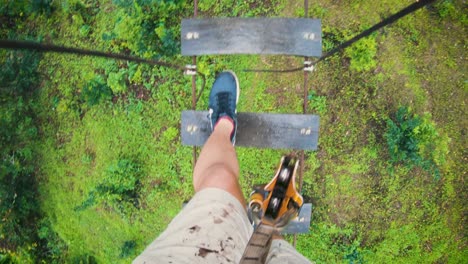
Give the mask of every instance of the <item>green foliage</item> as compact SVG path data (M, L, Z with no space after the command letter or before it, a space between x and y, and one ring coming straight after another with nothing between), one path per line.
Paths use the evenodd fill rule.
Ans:
M437 9L438 15L442 18L451 17L453 18L456 13L456 8L453 4L453 1L449 0L442 0L444 1L439 1L435 6Z
M373 70L377 64L376 58L378 45L376 40L377 36L376 34L371 34L371 35L354 43L354 44L344 50L344 54L350 61L350 69L359 72L364 72ZM325 25L323 29L323 45L324 51L328 52L329 51L355 36L358 31L354 32L354 31L327 26Z
M345 54L350 60L350 69L358 72L369 71L375 68L377 64L375 57L377 53L377 44L375 34L368 37L360 40L352 45L352 46L345 49Z
M28 16L34 14L41 14L50 15L54 11L54 7L51 0L36 0L34 1L3 1L0 7L0 15L5 16L11 18Z
M297 249L307 257L319 263L464 263L463 224L464 199L463 194L464 149L462 112L464 104L463 48L461 24L467 19L461 1L440 1L435 4L395 23L339 55L320 63L313 76L314 90L309 99L309 110L321 115L319 151L306 154L303 196L314 204L311 233L299 236ZM1 130L0 163L8 168L9 177L25 180L14 184L2 177L0 208L13 207L12 213L5 220L28 240L0 249L0 257L16 263L129 263L155 236L159 235L180 209L180 204L193 195L191 149L180 144L180 111L190 108L190 78L183 77L179 71L146 65L94 58L45 54L37 71L37 61L24 52L12 53L0 49L1 76ZM39 38L58 44L131 54L147 58L159 58L182 65L190 60L179 55L180 17L192 17L193 3L185 1L148 1L88 1L69 0L65 1L8 1L0 7L0 35L4 38L32 39L26 32L37 32ZM291 113L302 111L302 74L268 75L245 73L241 69L268 66L280 69L300 63L300 58L241 56L203 56L198 59L198 69L207 75L208 88L219 70L232 69L238 74L242 90L238 111ZM360 32L360 27L378 22L381 18L405 5L402 1L384 0L377 5L371 1L346 1L339 5L330 0L310 4L309 15L322 18L324 51L328 51ZM444 181L429 181L424 170L410 170L406 160L392 163L394 169L389 174L384 133L389 131L385 122L388 116L403 133L391 110L397 105L412 105L417 112L430 111L432 115L420 115L421 123L413 133L418 140L417 152L423 160L431 160L444 176ZM206 17L302 16L301 3L290 1L207 1L199 1L199 16ZM283 150L237 148L241 174L240 179L244 194L248 194L253 184L269 182ZM33 208L41 213L21 222L11 220ZM205 109L210 89L205 89L196 108ZM31 12L33 3L48 4ZM2 230L2 244L11 232ZM27 196L21 188L32 191ZM45 77L39 80L38 71ZM18 192L7 192L18 187Z
M26 52L14 51L12 52L7 52L2 59L2 67L0 77L0 82L2 85L2 99L4 100L8 98L5 96L22 95L30 95L35 88L39 79L39 75L37 69L40 59L40 54L33 52Z
M128 214L127 210L129 210L128 205L138 208L139 204L138 198L139 198L141 170L139 165L132 161L127 159L120 159L109 166L101 183L96 186L88 195L88 198L79 206L74 209L78 211L81 211L101 201L105 202L116 210L124 214Z
M399 225L392 223L387 230L383 232L384 240L374 246L375 252L365 251L365 261L385 262L388 260L392 260L396 262L400 262L404 260L410 263L438 263L442 262L451 263L462 263L464 257L455 252L449 256L445 253L451 250L451 245L441 241L436 237L445 236L450 237L450 231L441 221L436 221L430 224L426 223L423 227L415 223L411 223ZM427 214L421 222L428 222Z
M317 18L324 19L326 16L328 12L329 11L320 4L315 2L313 3L309 3L308 17L311 18ZM298 8L295 13L295 17L304 17L304 13L305 11L303 7L299 8ZM321 40L324 41L325 41L325 39Z
M84 37L87 37L89 34L91 30L90 26L88 25L83 25L82 27L81 25L79 32L80 30L80 34Z
M359 252L358 250L358 246L354 246L349 249L350 251L351 252L344 256L344 259L348 261L349 264L358 264L365 263L363 258Z
M322 43L324 52L327 52L331 50L336 47L345 40L345 36L343 32L337 28L324 25L322 30L323 32L323 36Z
M460 21L465 27L468 23L468 16L465 11L464 13L464 8L461 8L457 7L453 0L442 0L434 4L434 7L437 14L440 18L445 19L449 18L448 19L456 20Z
M120 67L114 62L107 62L104 68L105 72L107 75L107 86L112 90L107 92L106 86L99 87L104 94L105 97L110 97L110 93L118 95L128 95L129 91L129 87L133 84L140 85L144 83L143 76L147 78L149 74L145 73L142 73L142 68L147 69L150 67L141 66L135 63L128 62ZM93 83L103 84L100 78Z
M129 240L124 242L121 248L120 258L126 258L135 254L135 252L136 242L133 240Z
M387 142L388 150L391 158L390 162L394 164L402 162L410 167L419 166L434 175L437 180L440 176L440 169L435 165L443 165L445 158L447 142L444 142L444 139L440 137L435 128L427 116L423 117L414 114L406 107L400 107L396 113L395 120L387 119L387 130L384 136Z
M252 17L271 16L276 14L284 3L282 1L274 0L261 1L249 0L240 1L234 0L228 0L214 1L206 0L199 2L199 7L200 11L210 16L217 16L227 14L231 17Z
M126 71L122 69L117 72L113 72L109 73L107 80L107 84L111 89L113 93L123 93L127 91L126 77L127 77Z
M309 8L309 17L314 18L319 18L323 19L328 13L328 10L319 4L317 3L312 3L312 4ZM311 4L310 2L309 5Z
M51 0L34 0L33 2L32 0L30 11L33 13L43 13L48 16L52 15L51 14L55 9L55 7L53 5L53 1Z
M16 263L18 262L14 261L12 256L11 255L11 254L0 252L0 263L5 264Z
M317 96L315 91L311 91L309 94L309 98L307 99L311 102L310 103L311 108L315 110L318 114L322 115L326 113L327 109L327 98L324 96Z
M419 153L419 149L418 145L419 141L413 131L418 128L421 123L420 118L416 117L411 117L408 108L404 107L400 107L396 114L396 118L395 122L390 119L387 122L388 130L385 136L388 146L391 158L391 162L394 163L402 161L409 160L415 163L420 159Z
M84 255L75 256L71 259L70 263L75 264L95 264L99 263L93 255L82 254Z
M335 225L328 225L325 223L317 221L312 223L311 222L310 233L299 236L299 239L296 248L302 252L307 257L314 260L317 263L364 263L358 249L359 247L359 241L352 227L344 227L342 228ZM300 239L302 238L308 238L306 239Z
M129 201L132 199L137 198L138 194L138 184L141 173L139 165L132 161L127 159L119 159L116 163L112 164L106 171L106 177L104 178L104 182L97 187L100 193L115 194L120 195L119 200Z
M77 211L81 211L86 209L96 204L99 198L96 190L89 191L87 199L80 204L80 205L75 207L74 210Z
M66 244L53 229L53 227L48 218L43 218L39 223L37 229L38 236L39 240L39 246L36 250L36 257L49 263L60 263L64 261L67 251L67 246Z
M0 71L0 116L0 217L2 221L0 225L0 236L4 242L2 246L13 248L26 244L35 238L35 222L39 216L35 172L36 159L34 147L38 132L34 119L34 103L31 96L36 88L38 78L37 67L40 57L37 53L25 52L7 52L2 59L4 63Z
M84 87L83 88L81 92L81 97L83 101L88 105L86 106L91 106L96 105L102 102L110 101L112 97L112 91L105 83L102 77L100 76L99 76L92 80Z
M111 37L114 41L117 50L123 50L128 49L141 56L147 58L155 57L172 56L178 53L180 49L178 44L180 36L177 32L179 25L179 17L186 17L190 16L190 7L183 1L160 1L156 2L150 1L134 1L133 3L126 1L115 0L113 1L116 6L121 8L122 12L116 18L113 34L106 34L105 39Z

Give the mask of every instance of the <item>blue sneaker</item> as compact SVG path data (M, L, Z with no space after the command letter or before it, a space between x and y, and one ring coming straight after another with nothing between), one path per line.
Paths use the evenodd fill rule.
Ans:
M209 113L208 118L210 119L211 129L213 131L219 119L227 117L233 121L234 127L233 131L231 135L231 141L234 146L236 137L237 125L237 110L236 108L240 92L238 79L234 72L230 71L224 71L218 75L212 87L209 98Z

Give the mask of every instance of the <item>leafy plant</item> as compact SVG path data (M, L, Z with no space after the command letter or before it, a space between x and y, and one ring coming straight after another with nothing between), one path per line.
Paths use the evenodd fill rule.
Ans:
M120 50L129 50L137 54L146 58L172 56L179 52L179 46L178 44L180 36L178 32L179 22L179 17L188 17L191 13L190 8L186 5L184 1L159 1L155 3L152 1L135 1L132 3L127 1L113 0L115 5L122 8L122 12L116 19L115 27L112 34L106 34L106 37L113 36L116 41L114 43L116 48Z
M372 35L358 41L349 47L345 49L344 54L350 61L350 69L359 72L369 71L373 69L377 64L375 57L377 54L377 49L376 34L372 34ZM357 33L344 29L340 29L333 27L328 26L324 26L323 33L323 41L324 51L328 52L342 43L348 40Z
M136 242L133 240L129 240L124 242L121 248L120 258L125 258L130 256L134 254L135 249L136 245Z
M123 93L127 91L127 86L126 82L127 76L125 69L121 69L117 72L113 72L109 73L107 80L107 84L110 89L111 89L113 93Z
M437 165L444 165L448 138L440 137L435 128L427 116L423 117L411 113L410 109L406 107L400 107L395 115L395 120L387 119L387 130L384 136L387 142L388 149L390 156L390 163L395 164L402 162L411 168L414 166L419 166L432 174L438 179L440 176L440 171Z
M362 39L355 43L350 47L345 50L345 54L350 60L350 69L359 72L368 71L373 69L377 64L375 57L377 53L377 44L375 34L368 37L363 39Z
M357 246L354 245L350 247L350 253L344 256L344 259L348 261L349 264L359 264L364 263L364 260L359 251Z
M318 114L322 115L326 113L327 109L327 98L324 96L317 96L315 91L311 91L308 98L310 102L310 105Z
M0 224L0 236L2 240L2 247L14 249L19 246L24 245L34 240L36 236L35 229L35 221L41 216L38 208L36 175L35 174L36 167L35 144L38 137L38 130L35 123L34 105L33 96L39 79L37 69L40 57L36 52L7 52L2 59L4 63L0 71L0 117L0 216L2 220Z
M448 18L446 17L454 18L456 15L456 8L454 5L452 0L442 0L444 1L440 1L434 5L437 11L438 15L442 18Z
M331 50L337 46L345 40L345 37L344 32L334 27L329 27L331 26L324 25L323 30L323 39L322 37L324 53L325 52L327 52Z
M37 255L41 260L46 260L50 263L51 262L63 262L65 256L67 251L67 245L59 236L54 230L52 224L48 218L43 218L39 223L38 227L39 247L35 250L39 253Z
M462 3L458 1L456 2L452 0L445 0L435 3L434 6L435 10L439 16L443 19L450 18L451 20L455 20L459 22L464 26L468 25L468 16L466 12L465 11L465 7L460 8L456 5L462 5Z
M106 84L101 76L99 76L92 80L84 87L83 88L81 92L81 97L84 102L89 106L98 105L96 104L110 100L112 97L112 91Z
M102 193L106 192L110 194L117 194L122 197L123 200L129 200L133 198L137 197L138 182L141 173L140 169L138 165L132 161L127 159L120 159L109 167L106 172L106 176L104 179L103 183L98 186L98 190Z
M141 171L139 165L128 159L119 159L118 161L110 165L106 171L105 176L102 182L96 186L96 188L89 192L88 197L81 205L75 207L75 211L81 211L101 201L105 202L118 211L125 214L127 209L128 204L132 205L137 208L139 204L138 200L139 196Z
M21 17L25 15L28 16L32 14L44 14L48 16L53 12L55 8L53 7L52 0L37 0L33 1L4 1L0 7L0 14L5 15L11 17L17 17L15 16Z

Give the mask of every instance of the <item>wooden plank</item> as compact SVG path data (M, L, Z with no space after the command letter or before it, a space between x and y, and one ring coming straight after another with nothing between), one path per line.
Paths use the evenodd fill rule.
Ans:
M321 57L322 51L321 20L317 19L293 18L211 18L209 19L183 19L181 32L182 48L181 53L186 56L216 54L274 54L295 55L313 57Z
M315 115L281 114L257 113L238 113L238 127L236 141L236 146L279 149L287 149L316 150L318 142L319 122L319 117ZM210 123L207 117L209 111L196 111L191 110L182 112L181 136L183 145L202 146L205 142L211 133Z

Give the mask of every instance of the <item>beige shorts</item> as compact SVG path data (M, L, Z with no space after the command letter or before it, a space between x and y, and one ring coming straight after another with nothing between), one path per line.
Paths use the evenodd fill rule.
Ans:
M171 222L165 231L142 252L132 263L239 263L245 248L252 233L253 229L249 221L244 207L235 197L223 190L214 188L207 188L197 193L184 208ZM266 263L311 263L284 240L273 240L271 248Z

